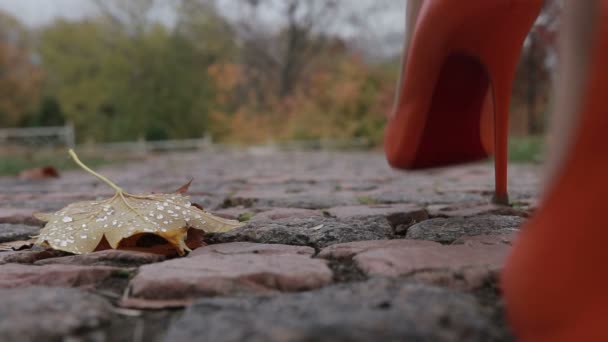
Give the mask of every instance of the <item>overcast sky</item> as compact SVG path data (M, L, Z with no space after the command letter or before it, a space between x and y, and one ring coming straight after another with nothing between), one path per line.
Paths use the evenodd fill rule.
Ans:
M404 28L405 6L406 1L393 0L391 10L379 12L368 18L364 13L363 18L368 19L365 23L367 30L354 30L346 22L332 29L335 33L347 38L355 38L366 46L365 50L374 50L381 55L393 55L400 51L401 36ZM41 26L49 23L58 18L73 19L78 19L94 13L95 7L92 0L0 0L0 9L5 11L15 16L22 22L31 27ZM174 21L175 16L169 7L162 5L169 3L159 0L160 5L154 14L156 19L170 26ZM238 15L241 0L218 0L218 7L226 16ZM378 4L382 0L341 0L363 11L372 4ZM266 22L280 21L282 18L275 13L265 13ZM367 32L366 36L360 36L361 32Z
M36 26L48 23L58 17L70 18L71 19L79 18L91 12L90 2L86 0L0 0L0 9L12 14L20 19L21 21L29 26Z
M29 26L38 26L47 24L57 18L76 19L83 17L94 12L93 0L0 0L0 9L10 13L18 17L21 21ZM399 31L403 25L402 21L404 17L403 12L405 5L389 12L383 13L381 17L372 18L376 25L383 26L385 31ZM220 0L219 4L226 14L232 13L241 6L237 5L241 0ZM160 20L169 23L172 21L173 17L169 9L160 7L155 16ZM351 3L361 7L368 6L376 0L359 0ZM272 19L272 13L268 16Z
M12 14L28 26L39 26L47 24L58 18L77 19L87 16L95 12L95 7L92 0L0 0L0 9ZM171 12L160 7L154 17L166 23L171 23L173 16Z

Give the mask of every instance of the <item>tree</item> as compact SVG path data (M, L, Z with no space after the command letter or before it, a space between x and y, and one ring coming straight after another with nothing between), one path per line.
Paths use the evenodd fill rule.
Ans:
M30 51L27 31L15 18L0 12L0 126L16 126L22 122L26 113L34 107L39 98L43 76L42 70L34 63L34 54Z
M58 21L41 32L39 52L49 76L48 92L57 98L67 118L75 124L80 139L107 140L185 138L211 133L216 138L247 142L258 142L270 139L349 137L372 137L376 141L380 140L384 118L390 104L398 65L393 59L388 63L390 67L376 61L372 63L354 47L352 38L345 39L337 32L346 25L352 30L359 24L355 19L362 10L351 2L331 0L248 0L244 2L204 0L97 0L99 11L96 17L78 21ZM160 6L169 6L176 18L172 25L160 24L154 14Z
M65 116L63 112L59 103L56 98L47 95L43 97L43 98L38 109L26 117L25 125L32 126L60 126L65 124Z
M243 42L243 62L246 67L249 78L255 84L274 89L279 98L284 98L291 95L304 76L306 70L314 61L322 56L328 40L325 30L329 28L332 20L337 14L340 9L336 0L291 0L278 2L270 0L247 1L252 16L238 19L235 24ZM259 11L270 11L278 13L279 17L284 19L284 24L277 32L269 31L259 19Z
M114 99L116 92L124 91L124 74L129 68L127 59L108 48L108 44L126 44L123 37L106 35L106 27L103 22L97 19L78 22L57 21L41 33L39 48L44 68L48 71L49 77L47 85L49 90L59 101L68 119L72 120L79 132L78 136L96 140L105 139L112 128L110 121L115 113L113 109Z
M101 1L99 17L78 22L59 21L43 31L40 50L45 67L50 71L54 89L67 115L75 124L80 133L80 137L97 140L121 140L142 137L149 139L186 138L203 136L208 129L207 117L214 104L215 94L206 69L213 63L223 58L224 48L222 44L211 44L203 45L192 37L201 27L211 32L223 30L225 25L220 17L209 12L190 10L181 12L176 28L171 29L154 20L150 14L156 2L151 0L125 1Z
M227 136L229 140L244 142L263 142L268 139L304 139L366 137L377 142L381 140L382 127L392 99L392 91L397 74L397 65L386 74L384 65L369 65L353 47L350 40L342 39L337 33L339 28L349 24L352 33L355 29L370 30L354 20L364 13L361 6L346 2L326 0L285 1L265 0L255 0L242 2L238 8L229 8L229 22L235 32L239 49L237 56L231 63L224 63L210 70L215 83L219 85L221 97L226 99L229 104L222 110L214 112L213 118L216 134ZM215 3L208 0L198 0L207 5ZM384 6L377 10L389 8Z
M515 101L523 104L524 110L523 125L519 125L524 134L537 135L544 133L545 121L545 114L551 91L551 83L557 57L557 34L562 5L562 0L547 0L544 5L540 15L527 38L522 54L521 62L517 72L515 91Z

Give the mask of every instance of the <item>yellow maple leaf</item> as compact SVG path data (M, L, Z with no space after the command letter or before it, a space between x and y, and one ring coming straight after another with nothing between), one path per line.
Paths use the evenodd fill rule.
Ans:
M190 250L184 242L190 228L198 229L207 232L225 232L244 225L238 221L222 219L192 205L188 197L180 193L164 194L131 194L127 193L105 177L92 170L82 163L74 152L70 149L69 154L78 165L110 186L117 192L107 200L75 202L52 214L40 214L34 215L39 219L47 222L37 238L36 244L48 246L56 249L78 254L93 252L104 237L112 248L117 249L122 240L140 234L152 234L160 236L174 246L180 255Z

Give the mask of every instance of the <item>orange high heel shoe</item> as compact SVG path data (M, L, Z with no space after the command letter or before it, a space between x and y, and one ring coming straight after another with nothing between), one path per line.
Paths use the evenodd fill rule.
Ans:
M412 31L407 34L405 51L402 64L402 72L396 105L385 131L385 151L388 161L393 167L407 169L424 168L478 160L486 157L493 152L495 156L495 203L508 204L507 183L507 156L508 118L513 78L524 40L542 6L543 0L418 0L409 3L415 8L409 12L409 27ZM410 23L415 16L415 24Z
M608 249L605 244L608 239L608 221L605 216L608 205L608 143L605 136L608 131L608 111L605 100L608 91L608 0L574 0L566 3L564 24L567 29L562 32L561 76L559 80L555 115L559 122L553 128L554 138L558 138L562 154L551 164L554 168L539 208L532 219L523 227L502 276L502 283L509 319L519 341L549 342L576 341L608 341Z

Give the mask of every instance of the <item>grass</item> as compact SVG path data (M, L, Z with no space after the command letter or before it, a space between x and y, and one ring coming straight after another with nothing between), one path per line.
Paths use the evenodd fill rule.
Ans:
M251 212L247 212L239 215L238 220L240 222L245 222L249 220L254 216L255 216L255 213Z
M12 152L0 153L0 176L11 176L18 175L21 171L33 168L51 166L55 168L59 171L78 168L69 156L67 152L62 150L45 150L47 151L25 152L18 153ZM85 160L88 166L94 168L117 161L116 158L107 158L99 154L93 155L84 154L81 159Z
M537 163L543 161L544 144L545 138L542 136L530 136L528 137L510 137L509 144L509 161L514 162L530 162Z
M369 196L358 196L357 199L358 203L362 205L372 205L379 204L378 200Z
M113 277L127 279L131 278L135 273L136 272L131 270L125 269L120 269L112 272L111 274Z
M526 204L522 202L515 201L511 203L510 202L510 206L517 209L522 208L526 206Z
M19 152L15 151L4 151L0 150L0 176L7 176L18 175L21 171L33 168L48 166L52 166L61 172L63 170L75 169L77 166L68 155L67 151L61 150L52 150L45 149L38 151ZM510 137L509 144L509 161L519 163L537 163L542 161L544 148L544 136L530 136L528 137ZM129 158L104 155L97 153L87 153L79 152L82 160L93 169L108 164ZM367 196L361 196L358 200L360 204L370 205L377 204L376 200ZM340 191L341 187L337 186L335 190Z

